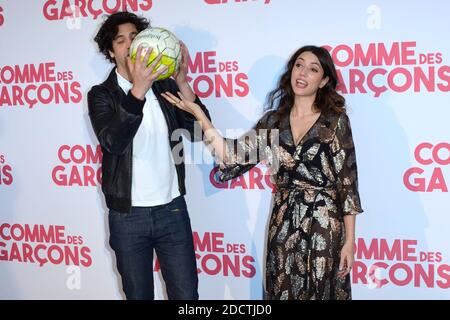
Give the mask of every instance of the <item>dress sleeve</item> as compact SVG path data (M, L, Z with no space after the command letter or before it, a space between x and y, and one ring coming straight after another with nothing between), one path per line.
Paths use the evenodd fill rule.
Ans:
M232 179L241 175L248 171L260 162L268 159L268 153L270 153L270 134L271 130L267 127L268 115L266 113L253 128L237 139L226 139L226 161L217 166L218 168L216 176L218 181L223 182Z
M355 215L363 212L361 206L358 188L358 183L356 157L355 150L349 118L344 111L339 117L334 137L332 143L331 148L333 159L333 164L336 175L336 183L339 202L340 200L343 215Z

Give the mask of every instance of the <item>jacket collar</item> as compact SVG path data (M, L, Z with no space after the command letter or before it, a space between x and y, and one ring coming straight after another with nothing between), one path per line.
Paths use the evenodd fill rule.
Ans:
M104 82L103 84L110 90L113 91L121 91L121 89L119 85L118 84L116 72L116 67L114 67L111 71L108 77Z

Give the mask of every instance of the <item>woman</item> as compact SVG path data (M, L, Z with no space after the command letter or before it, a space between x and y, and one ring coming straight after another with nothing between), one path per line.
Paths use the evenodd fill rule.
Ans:
M336 70L331 57L325 49L314 46L306 46L297 50L288 62L285 73L281 77L277 88L269 94L268 111L256 125L256 133L237 140L224 140L213 126L199 106L186 100L181 94L177 97L169 93L162 95L172 104L193 114L200 123L207 139L221 162L218 176L222 181L231 179L246 172L259 161L278 162L277 172L272 172L277 190L274 199L274 205L269 223L266 268L266 293L268 299L351 299L350 271L354 260L355 215L362 212L358 192L356 159L349 119L345 111L345 99L336 92L337 80ZM275 144L275 135L279 143Z

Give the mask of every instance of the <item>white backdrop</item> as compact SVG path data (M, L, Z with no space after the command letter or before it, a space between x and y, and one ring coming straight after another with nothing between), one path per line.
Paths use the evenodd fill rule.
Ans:
M87 116L86 95L91 86L104 80L112 67L97 51L93 38L105 14L125 8L149 18L152 24L170 29L189 46L192 60L190 72L191 84L209 108L215 125L229 137L236 136L252 126L261 115L266 93L273 88L288 58L298 47L308 44L328 46L338 67L342 81L341 90L348 102L358 160L361 200L365 212L357 218L357 257L352 278L354 299L450 299L450 242L448 236L450 224L450 205L448 191L450 153L448 120L450 116L450 45L448 41L450 3L446 1L374 1L222 0L40 0L0 0L0 299L122 299L120 278L115 267L114 255L108 244L107 213L97 176L100 170L98 145ZM271 188L265 177L266 167L259 166L243 177L221 185L211 180L212 160L203 145L186 143L187 159L187 200L196 241L200 299L261 299L264 270L266 229L271 200ZM156 298L165 299L158 281ZM156 267L155 276L161 279Z

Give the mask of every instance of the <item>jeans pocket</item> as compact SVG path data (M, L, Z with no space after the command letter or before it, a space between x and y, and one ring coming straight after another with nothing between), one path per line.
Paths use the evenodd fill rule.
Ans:
M167 203L167 210L171 213L175 214L180 213L187 212L187 206L185 200L183 196L179 196L171 201L168 205Z
M110 224L116 223L124 219L127 215L126 213L122 213L118 211L111 209L109 211L108 218L110 227L112 225Z
M165 234L170 236L170 238L174 243L187 242L188 244L192 242L192 231L190 223L190 220L185 200L183 196L181 196L176 198L165 207L165 213L159 217L161 218L160 222Z
M192 242L192 231L189 216L187 211L183 210L178 213L172 216L166 230L169 235L170 233L170 238L173 243L184 243L188 245Z

